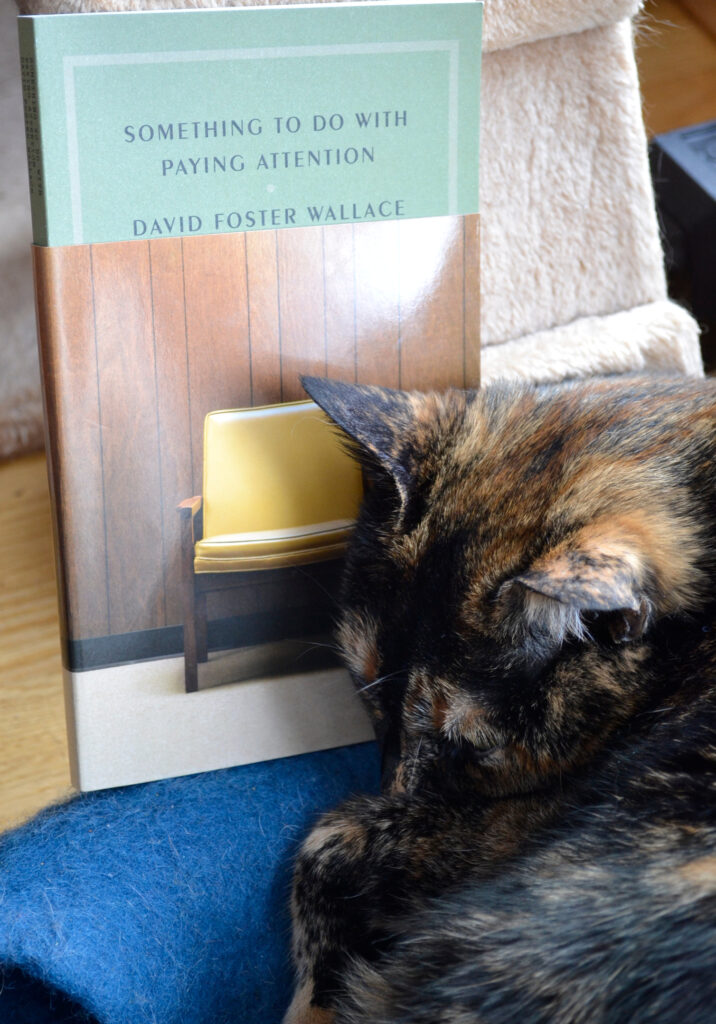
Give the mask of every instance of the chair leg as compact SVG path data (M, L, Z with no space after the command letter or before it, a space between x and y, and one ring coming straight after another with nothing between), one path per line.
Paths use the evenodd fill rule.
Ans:
M196 658L199 663L205 663L208 659L208 645L207 636L208 632L207 613L207 599L205 593L200 593L195 595L195 614L194 618L196 635Z
M195 613L195 596L193 583L189 583L185 588L183 637L184 643L185 677L185 692L194 692L198 691L197 636Z
M179 544L181 572L182 601L184 610L183 635L185 666L185 692L194 692L198 690L197 641L206 648L204 623L203 641L201 631L197 639L196 615L197 593L194 565L195 532L200 537L202 516L200 495L183 500L177 507L180 519ZM205 601L203 605L205 623Z

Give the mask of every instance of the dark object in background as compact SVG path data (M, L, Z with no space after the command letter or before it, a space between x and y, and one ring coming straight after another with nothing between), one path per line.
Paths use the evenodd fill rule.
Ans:
M654 137L650 145L650 161L658 211L663 233L667 272L672 296L687 305L702 327L702 347L707 370L716 370L716 120L682 129Z

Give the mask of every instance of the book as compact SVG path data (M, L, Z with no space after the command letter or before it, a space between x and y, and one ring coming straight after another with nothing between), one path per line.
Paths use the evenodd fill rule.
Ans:
M30 178L38 325L61 613L73 784L86 790L151 780L361 741L373 733L330 640L343 550L357 496L348 470L345 502L284 527L276 516L301 446L314 458L321 447L315 410L301 404L301 373L411 389L476 386L479 380L479 248L478 179L481 3L461 0L441 3L370 3L215 10L19 17ZM279 425L271 455L253 459L270 495L261 507L252 476L252 522L239 537L230 526L201 537L201 510L218 523L217 504L242 505L225 481L248 478L246 455L209 471L208 439L238 419ZM216 551L215 535L234 544L229 556L255 558L199 587ZM326 462L310 493L340 492Z

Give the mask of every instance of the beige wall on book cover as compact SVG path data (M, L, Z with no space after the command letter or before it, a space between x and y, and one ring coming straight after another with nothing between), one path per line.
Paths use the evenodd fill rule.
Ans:
M366 712L345 671L329 671L260 679L208 688L200 694L184 692L183 658L166 659L73 674L65 683L70 738L70 755L73 784L84 791L222 768L370 740L375 736Z

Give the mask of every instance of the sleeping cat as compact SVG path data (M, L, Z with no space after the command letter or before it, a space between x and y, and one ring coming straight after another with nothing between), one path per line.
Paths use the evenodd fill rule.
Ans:
M321 819L303 846L295 867L293 902L297 991L285 1020L291 1024L486 1024L594 1022L710 1022L716 1019L715 665L716 382L663 378L589 383L548 390L494 386L479 392L420 395L308 378L305 388L345 433L366 470L367 492L347 561L338 636L345 660L374 720L385 763L382 796L357 797Z

